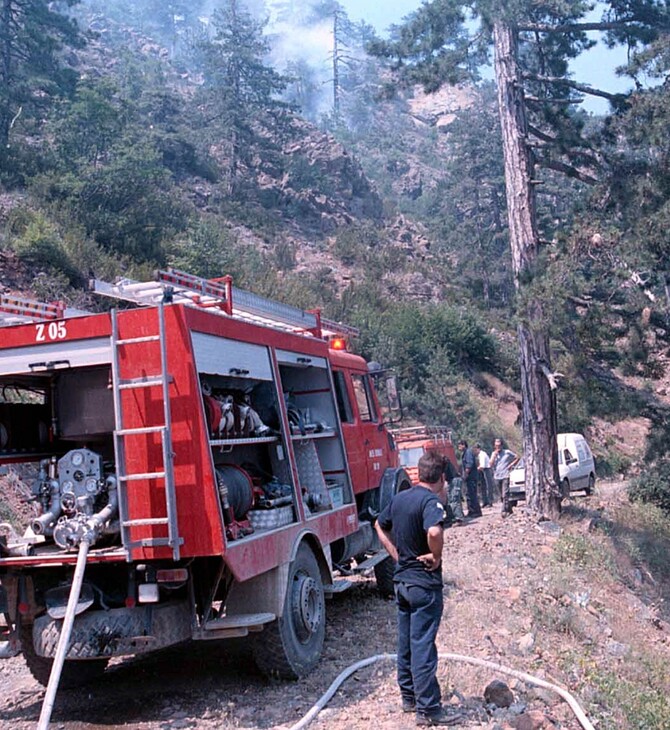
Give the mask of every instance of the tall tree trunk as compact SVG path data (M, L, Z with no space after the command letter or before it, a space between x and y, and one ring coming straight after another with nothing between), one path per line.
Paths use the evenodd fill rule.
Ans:
M339 66L339 12L335 11L334 15L333 30L333 115L336 123L339 124L340 116L340 89Z
M2 0L2 6L0 10L0 82L5 89L0 97L0 150L3 154L8 145L11 120L12 116L10 88L13 82L12 73L12 32L13 8L12 0Z
M494 62L503 145L510 241L515 281L519 302L517 327L520 356L524 453L525 457L526 501L531 510L539 515L555 518L560 514L561 500L558 484L557 425L555 386L551 373L549 346L542 301L525 289L535 273L539 241L536 224L535 195L533 185L533 163L527 143L527 126L524 100L518 66L517 34L515 29L503 21L497 21L494 26Z

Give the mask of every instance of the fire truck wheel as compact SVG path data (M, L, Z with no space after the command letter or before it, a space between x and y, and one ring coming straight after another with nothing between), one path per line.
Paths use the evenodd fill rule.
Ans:
M325 605L323 585L319 568L313 552L304 542L299 548L295 560L291 563L283 615L255 638L253 653L255 661L259 669L268 676L286 679L297 679L309 673L317 664L321 655L325 634Z
M395 562L392 557L388 557L374 566L375 576L378 590L381 596L386 598L394 596L394 585L393 578L395 567Z
M65 661L63 667L59 686L64 689L77 687L92 682L101 676L107 667L109 659L94 659L96 660ZM54 659L39 656L34 649L32 634L32 625L21 626L21 644L24 660L32 676L41 684L47 687Z

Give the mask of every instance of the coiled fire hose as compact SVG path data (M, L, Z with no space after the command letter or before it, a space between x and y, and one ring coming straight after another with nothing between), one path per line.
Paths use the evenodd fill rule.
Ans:
M38 723L37 730L48 730L57 691L70 639L84 575L87 558L91 542L91 536L85 536L80 543L77 561L65 615L61 629L59 640L50 675Z
M596 730L573 695L563 688L526 673L487 660L451 653L439 653L439 658L443 660L466 663L487 668L500 673L507 674L532 685L553 691L564 699L569 705L584 730ZM330 701L344 681L357 671L379 661L386 660L397 660L397 654L380 654L362 660L351 665L341 672L321 698L314 705L302 719L291 727L290 730L301 730L309 726Z

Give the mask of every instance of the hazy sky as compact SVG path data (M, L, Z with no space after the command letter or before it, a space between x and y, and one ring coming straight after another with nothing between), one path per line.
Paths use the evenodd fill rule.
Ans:
M632 86L631 82L617 77L614 72L615 67L625 62L625 52L622 48L611 52L600 42L595 48L580 57L572 66L576 79L611 92L627 90ZM350 17L355 20L362 19L374 26L378 31L383 32L392 24L399 24L405 16L422 6L422 0L340 0ZM595 113L604 113L608 111L609 105L606 100L596 97L587 97L584 106L588 111Z
M384 31L391 24L398 24L407 15L420 7L422 3L420 0L339 0L353 20L362 19L374 26L379 31Z

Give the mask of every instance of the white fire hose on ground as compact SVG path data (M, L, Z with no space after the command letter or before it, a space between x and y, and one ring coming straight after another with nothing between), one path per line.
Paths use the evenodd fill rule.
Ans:
M48 730L55 699L70 639L84 575L87 557L92 539L92 535L86 535L81 541L75 570L65 615L63 620L59 640L50 675L38 723L37 730Z
M580 723L585 730L596 730L573 695L563 688L521 671L515 670L487 660L457 654L445 653L440 653L439 658L445 660L466 663L487 668L491 670L512 676L529 684L555 692L567 702ZM325 707L345 680L357 671L378 661L387 660L397 660L397 654L380 654L362 660L348 667L338 675L326 692L299 722L291 726L290 730L302 730L310 724Z

